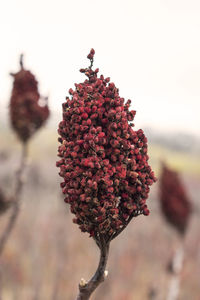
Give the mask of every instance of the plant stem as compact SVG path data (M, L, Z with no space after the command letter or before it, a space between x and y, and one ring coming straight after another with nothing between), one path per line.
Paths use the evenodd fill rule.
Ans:
M152 285L150 289L149 288L148 296L148 300L154 300L158 299L158 291L156 287Z
M183 263L184 253L183 245L181 244L175 253L173 258L172 261L171 268L172 276L170 282L167 298L167 300L177 300L178 298L180 287L180 275L183 267Z
M20 165L18 170L16 174L16 184L13 197L13 202L11 207L11 211L12 211L6 227L0 239L0 257L4 249L6 243L14 227L19 213L20 207L20 195L22 190L23 184L23 173L26 165L27 155L27 145L28 144L24 143L23 144L21 159Z
M98 267L94 275L90 280L89 282L85 282L85 281L86 280L82 279L79 285L79 294L76 300L88 300L95 289L99 286L101 282L103 282L105 278L107 275L105 272L105 270L108 258L109 250L109 243L106 243L105 239L101 235L100 240L100 247L99 245L100 251L100 259Z

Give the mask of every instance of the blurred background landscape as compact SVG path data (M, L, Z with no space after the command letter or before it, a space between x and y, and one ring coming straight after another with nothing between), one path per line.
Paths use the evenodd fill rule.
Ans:
M64 203L59 186L60 179L55 164L57 149L57 135L54 128L50 124L37 133L30 143L30 156L25 179L20 216L5 249L1 259L1 291L2 299L60 299L74 299L77 292L78 283L81 277L89 279L95 270L99 253L94 241L85 234L81 233L77 226L72 223L72 215L69 211L69 207ZM135 218L127 228L117 239L112 242L108 265L109 275L106 281L97 290L92 299L134 300L149 299L148 294L152 287L157 289L159 295L158 299L165 299L169 281L168 275L165 270L178 244L178 237L172 228L163 219L159 209L158 194L158 182L152 186L148 204L151 212L149 217L141 216ZM190 299L199 300L200 288L199 284L200 268L200 238L199 234L200 218L200 179L199 140L191 136L185 137L177 133L176 138L157 134L147 128L146 132L150 142L149 147L150 163L159 178L159 171L160 159L164 159L172 167L179 171L193 205L194 210L185 239L185 263L181 278L181 292L180 299L186 300ZM14 134L8 128L0 131L1 143L0 157L1 163L0 181L9 195L13 185L13 178L17 168L20 155L20 146ZM9 212L0 218L2 232L8 218ZM190 141L187 146L186 141Z
M12 194L15 176L21 156L21 146L10 127L8 108L12 85L9 73L19 71L19 54L24 53L24 66L33 72L39 83L39 89L42 95L49 96L50 118L44 128L34 136L29 144L29 159L24 178L25 182L22 194L20 216L0 259L0 300L74 300L78 290L78 284L81 278L89 279L96 269L99 253L93 240L81 232L72 221L73 216L64 202L59 184L61 181L56 166L58 142L57 127L62 117L61 106L71 87L84 80L78 69L89 66L86 57L91 47L95 49L94 67L100 67L100 73L110 77L119 89L121 98L132 99L132 108L137 111L134 123L136 129L142 128L148 137L150 164L158 179L160 174L160 162L165 161L170 167L179 172L193 206L193 212L185 238L185 260L181 280L180 300L200 300L200 117L200 4L198 0L140 1L130 0L90 1L92 0L56 1L42 1L8 0L0 5L0 32L1 36L0 63L0 185L8 195ZM157 293L157 300L166 300L169 278L166 268L179 242L176 232L164 221L159 208L159 180L151 188L150 196L147 202L151 213L148 217L142 216L135 218L121 235L112 242L108 264L109 276L93 295L92 300L151 300L149 294L153 288ZM0 234L3 232L9 217L9 211L0 217Z

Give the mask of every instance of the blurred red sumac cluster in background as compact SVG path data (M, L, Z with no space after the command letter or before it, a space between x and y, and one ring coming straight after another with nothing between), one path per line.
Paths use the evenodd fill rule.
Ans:
M164 164L162 166L162 171L160 179L160 202L162 211L167 221L178 230L179 233L184 234L186 230L191 212L191 204L185 190L183 183L182 183L178 173L174 171L169 168Z
M41 99L45 102L43 106L40 105L40 95L38 91L38 83L35 78L33 74L29 71L24 69L22 60L23 56L21 56L20 62L21 70L15 74L11 73L14 78L12 93L10 101L10 111L11 123L13 128L22 142L26 142L36 131L38 129L42 126L49 116L49 109L47 105L47 99Z

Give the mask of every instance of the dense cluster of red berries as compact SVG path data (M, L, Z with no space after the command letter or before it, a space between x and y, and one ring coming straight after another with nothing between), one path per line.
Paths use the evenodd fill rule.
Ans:
M141 129L136 131L133 130L133 123L128 123L133 121L136 112L129 109L131 102L129 99L125 104L124 99L119 96L119 92L114 83L110 82L110 78L106 78L102 75L98 77L98 69L92 70L94 51L92 48L88 56L91 63L90 67L79 71L89 77L83 83L75 84L75 90L70 89L71 100L68 96L63 104L63 120L60 122L58 131L60 145L58 151L58 155L60 158L56 165L60 168L60 176L64 178L64 182L61 183L62 190L65 195L65 201L70 204L72 213L75 214L74 222L78 224L80 228L83 232L89 232L92 237L98 233L104 234L107 236L112 236L116 234L129 222L131 218L140 214L148 215L149 211L146 204L146 200L149 192L149 187L156 180L153 172L148 164L147 145L147 139Z
M19 72L15 74L11 74L14 78L13 88L10 103L10 111L11 123L13 128L22 142L26 142L35 132L38 129L42 126L49 116L49 109L46 103L42 107L39 102L40 98L40 95L38 91L38 83L33 75L30 71L23 69L22 56L20 62L21 68Z
M173 171L163 164L161 177L160 180L160 196L161 208L164 215L169 223L177 229L179 233L184 234L187 227L189 218L191 213L191 204L186 194L186 192L177 172Z

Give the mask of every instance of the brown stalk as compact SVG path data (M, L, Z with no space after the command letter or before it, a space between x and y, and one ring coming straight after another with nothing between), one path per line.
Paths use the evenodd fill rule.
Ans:
M105 270L108 258L109 248L109 243L105 241L105 240L104 236L99 236L99 239L97 243L99 245L100 253L100 257L99 264L95 273L88 283L83 279L81 279L81 281L79 285L79 294L76 299L77 300L88 300L94 291L105 279L107 275L107 271Z
M177 300L179 296L180 288L180 280L181 272L183 268L183 264L184 252L183 244L181 242L181 245L177 249L172 260L171 265L171 277L169 286L168 291L167 300Z
M10 207L11 213L7 225L1 237L0 238L0 257L4 249L6 243L15 225L20 209L20 197L23 185L23 175L26 164L27 156L27 145L28 144L24 143L23 144L21 159L20 165L18 170L16 174L16 184L13 197L12 200L13 202L11 208Z

